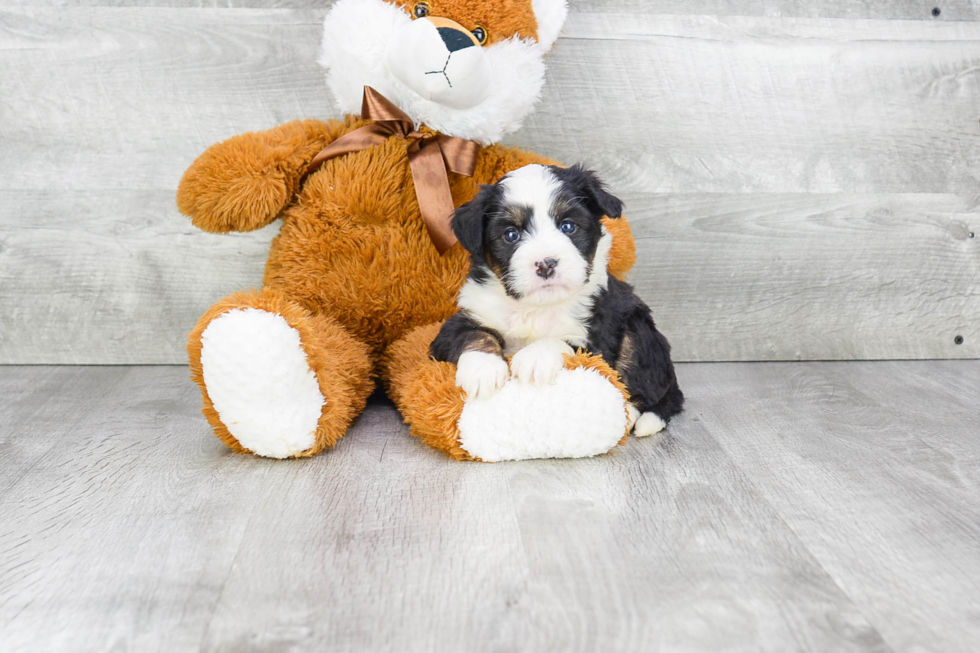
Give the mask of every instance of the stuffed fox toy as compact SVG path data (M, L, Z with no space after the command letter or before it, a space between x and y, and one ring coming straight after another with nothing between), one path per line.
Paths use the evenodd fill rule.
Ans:
M219 438L233 450L273 458L308 457L336 444L362 409L378 381L382 382L414 434L426 444L455 458L489 461L594 455L606 452L624 439L628 429L625 390L616 373L600 358L580 353L566 358L566 366L552 385L508 388L489 398L469 398L454 384L455 366L430 359L429 348L441 325L456 309L454 301L468 271L468 257L448 228L451 211L475 197L480 184L494 183L509 172L531 163L555 164L542 156L495 144L517 129L538 100L544 83L545 55L557 39L567 13L566 0L337 0L325 16L321 62L343 120L301 120L264 131L235 136L206 150L185 173L178 189L178 207L200 228L213 233L256 230L281 219L281 230L271 246L261 289L225 297L205 312L188 338L192 376L203 392L204 413ZM634 244L626 220L605 220L614 240L608 270L621 278L634 263Z

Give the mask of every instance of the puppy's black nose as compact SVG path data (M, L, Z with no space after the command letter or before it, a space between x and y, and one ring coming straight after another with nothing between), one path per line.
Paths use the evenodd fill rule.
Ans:
M555 272L555 268L558 264L558 260L553 258L546 258L542 261L535 262L536 270L536 274L541 277L547 279L553 276Z
M450 27L439 27L438 31L443 41L450 53L470 47L475 46L473 40L465 34L457 30Z

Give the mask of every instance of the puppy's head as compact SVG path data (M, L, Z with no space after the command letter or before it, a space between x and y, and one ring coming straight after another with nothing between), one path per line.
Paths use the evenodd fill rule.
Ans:
M452 222L454 233L472 258L471 277L478 282L500 281L509 296L528 303L541 305L563 301L578 292L592 281L594 271L604 275L610 239L601 224L603 216L619 218L622 211L622 202L608 193L594 173L577 166L565 169L553 166L530 165L509 173L497 184L483 187L475 199L457 209Z

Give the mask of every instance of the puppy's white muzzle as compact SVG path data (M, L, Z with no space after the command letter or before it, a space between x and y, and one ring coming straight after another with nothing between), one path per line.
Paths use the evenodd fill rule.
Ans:
M396 33L386 52L385 65L390 74L424 99L456 109L467 109L482 103L489 94L491 73L485 51L473 41L470 33L459 24L439 17L438 24L427 18L412 21Z

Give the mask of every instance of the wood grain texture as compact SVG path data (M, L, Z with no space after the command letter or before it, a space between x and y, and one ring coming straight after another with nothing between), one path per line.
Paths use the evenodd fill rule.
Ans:
M931 3L918 0L865 0L857 3L852 0L688 0L680 3L670 0L569 0L572 12L622 13L799 17L958 20L973 21L980 19L980 4L975 0L954 0ZM204 8L321 8L330 6L333 0L0 0L0 6L89 7L159 7ZM940 16L933 16L934 7L940 7Z
M851 359L980 357L980 244L968 232L980 223L980 208L952 195L857 195L640 194L625 196L640 254L631 277L651 306L659 326L671 341L676 360ZM0 203L17 222L0 224L0 363L173 363L185 360L185 335L211 303L228 293L261 284L263 260L276 225L256 233L219 236L202 233L172 213L170 191L26 192L0 191ZM128 218L106 217L109 205ZM20 223L29 214L34 225Z
M218 235L202 233L176 212L172 191L106 191L0 191L0 363L170 363L186 361L186 337L206 308L225 295L261 284L265 256L279 225L248 234Z
M635 281L673 342L679 360L734 360L975 357L980 354L977 320L978 246L980 160L980 24L940 20L878 20L913 17L913 3L745 3L695 3L690 10L719 16L674 15L661 3L577 3L549 64L549 78L540 108L510 141L561 159L593 165L625 200L641 240ZM174 209L173 192L181 173L208 145L241 131L267 128L294 118L332 115L332 103L315 60L324 6L297 9L235 8L25 6L0 11L0 363L183 363L183 337L206 307L223 295L258 283L271 231L229 238L196 233Z
M951 195L903 194L894 195L808 194L650 194L628 201L626 212L631 217L640 255L630 278L650 304L656 319L680 360L786 360L980 357L980 242L970 234L980 225L980 202Z
M391 404L375 401L336 449L309 460L280 462L230 454L210 435L183 367L81 368L0 367L0 386L37 389L0 397L3 447L12 452L33 447L32 417L50 400L54 383L77 390L63 401L67 414L48 422L49 436L59 442L0 495L0 650L271 651L275 650L396 651L893 651L874 625L754 486L764 459L735 464L704 415L718 402L728 402L740 435L751 438L750 405L732 405L709 371L717 366L680 366L679 374L691 403L665 437L631 441L611 455L586 460L462 465L426 448L409 435ZM925 608L909 593L897 593L876 615L884 621L909 613L951 626L942 643L971 635L969 616L950 602ZM806 410L797 402L827 401L832 388L817 383L815 392L770 398L785 411ZM963 399L961 386L946 387L941 380L925 393L941 406ZM789 382L805 377L810 364L769 365L769 376ZM750 365L726 367L729 382L760 384ZM20 467L18 459L2 456L0 478ZM824 536L846 551L851 545L828 527ZM882 579L870 575L863 591L877 591ZM949 526L945 531L953 540L970 534ZM813 427L814 441L834 435ZM862 462L873 467L881 461L869 454ZM954 480L938 477L935 492ZM926 556L952 552L953 543Z
M724 365L687 368L689 382L712 400L701 403L694 413L742 469L749 470L755 486L895 650L973 652L980 637L980 551L980 440L980 413L977 409L980 365L972 363L905 363L867 365L810 363L794 367L767 365Z

